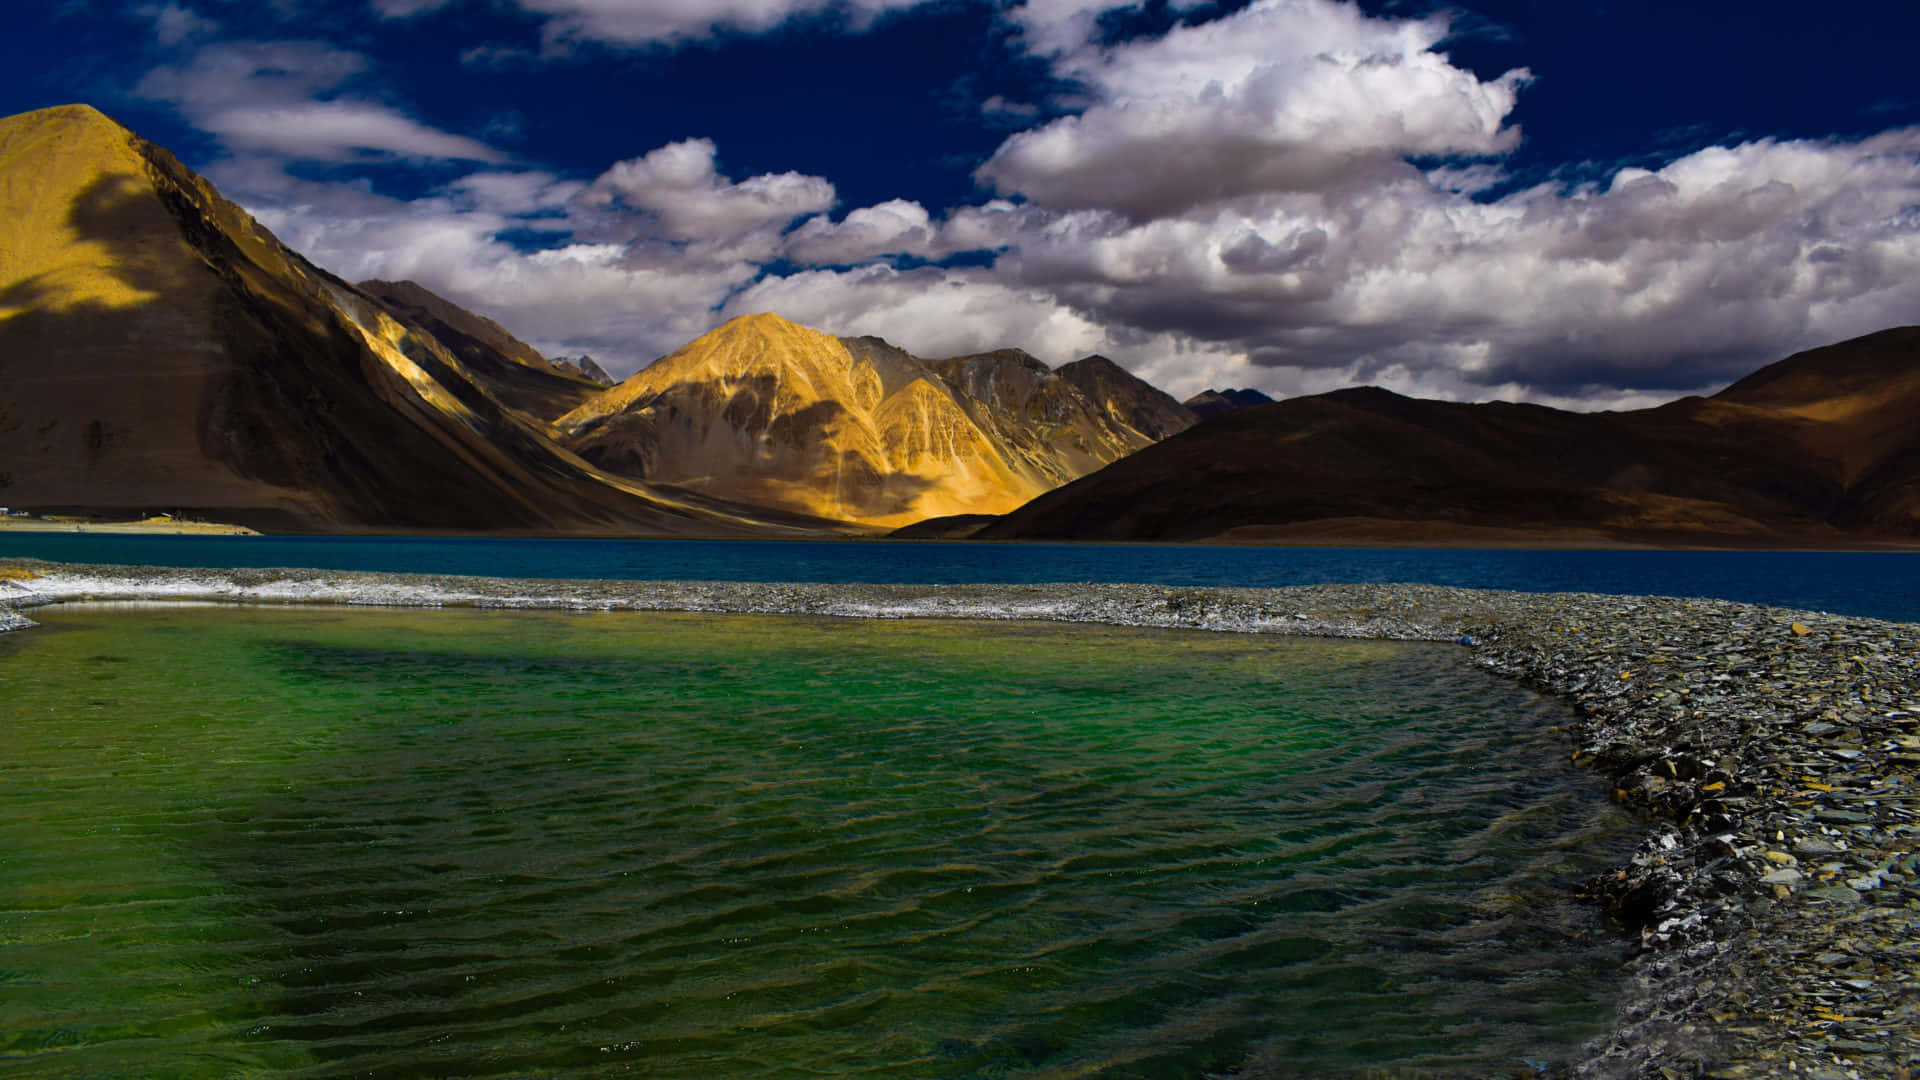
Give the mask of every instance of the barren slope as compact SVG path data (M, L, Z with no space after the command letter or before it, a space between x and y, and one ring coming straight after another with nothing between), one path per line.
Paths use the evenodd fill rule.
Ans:
M886 528L948 514L1008 512L1038 494L1145 445L1159 429L1191 421L1182 408L1120 370L1093 372L1088 380L1113 407L1096 404L1067 377L1014 350L927 363L876 338L840 339L767 313L732 320L559 419L572 447L609 470L735 499Z
M550 421L601 392L605 387L574 368L552 363L494 321L464 309L411 281L362 281L356 288L379 302L401 320L421 327L445 345L496 399L541 421Z
M271 527L477 529L732 534L762 528L823 527L822 522L777 521L708 499L599 474L490 395L430 333L402 323L356 289L308 264L173 158L87 106L67 106L0 120L0 440L0 502L19 507L128 512L167 509Z
M1637 412L1582 414L1508 403L1470 405L1405 398L1374 388L1349 390L1231 411L1043 497L978 533L990 538L1472 540L1507 541L1541 538L1666 542L1823 544L1920 536L1920 330L1905 328L1798 355L1743 380L1714 398L1691 398Z
M1011 468L1000 447L974 424L945 387L906 353L864 347L859 358L839 339L766 313L732 320L560 418L558 424L581 455L617 472L747 502L884 527L976 506L1010 510L1046 488Z

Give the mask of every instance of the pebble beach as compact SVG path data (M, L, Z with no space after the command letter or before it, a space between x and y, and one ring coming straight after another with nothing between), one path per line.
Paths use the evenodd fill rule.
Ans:
M185 570L0 561L0 632L30 628L33 608L68 602L201 602L587 610L746 612L870 618L1032 619L1216 631L1457 642L1464 660L1570 702L1577 717L1564 733L1569 757L1605 777L1615 800L1643 817L1646 833L1632 859L1580 886L1638 942L1618 1023L1574 1072L1581 1077L1902 1077L1920 1074L1920 626L1715 600L1484 591L1416 585L1348 585L1249 590L1124 585L922 586L519 580L293 570Z

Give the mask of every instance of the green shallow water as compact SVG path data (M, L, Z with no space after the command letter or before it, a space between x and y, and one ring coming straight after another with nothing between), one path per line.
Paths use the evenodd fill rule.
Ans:
M1106 1077L1486 1075L1565 1058L1607 1025L1622 945L1568 890L1630 848L1632 832L1548 731L1564 707L1468 667L1452 647L1018 624L832 621L789 618L217 608L64 608L0 649L0 1077Z

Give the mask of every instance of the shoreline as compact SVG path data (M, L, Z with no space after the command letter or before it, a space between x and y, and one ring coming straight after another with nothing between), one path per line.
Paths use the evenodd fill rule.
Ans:
M264 534L245 526L160 515L138 520L99 520L77 517L0 516L0 533L38 533L154 536L167 535L220 536L259 536Z
M937 586L534 580L298 570L199 570L75 565L0 559L0 632L34 625L20 611L70 601L174 601L600 611L698 611L860 617L1037 620L1258 633L1459 642L1469 662L1570 702L1577 716L1568 733L1571 755L1608 778L1615 799L1643 816L1647 833L1629 861L1584 889L1638 937L1639 950L1627 965L1625 998L1612 1035L1592 1045L1578 1076L1911 1076L1920 1058L1920 625L1711 600L1486 591L1422 585L1351 585L1245 589L1118 585Z
M1247 526L1214 536L1172 539L1061 538L979 539L963 536L902 536L886 532L781 536L777 535L649 536L592 531L568 532L501 530L450 531L442 529L347 528L315 532L263 530L231 523L160 515L140 520L111 520L82 515L0 517L0 534L17 533L283 538L531 539L637 541L711 541L801 543L868 543L1002 545L1173 546L1177 547L1462 550L1785 552L1920 554L1920 539L1891 536L1836 536L1693 534L1612 535L1589 529L1427 528L1424 522L1383 522L1384 528L1347 531L1315 528L1325 523L1311 521L1292 526Z

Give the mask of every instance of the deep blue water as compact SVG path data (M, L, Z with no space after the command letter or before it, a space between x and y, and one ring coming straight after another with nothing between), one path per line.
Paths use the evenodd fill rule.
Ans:
M1714 597L1920 623L1920 552L1822 552L1246 547L1172 545L514 539L479 538L123 536L98 534L0 533L0 556L28 556L62 561L190 567L297 567L518 577L881 583L1041 583L1082 581L1254 587L1333 583L1422 583L1483 588Z

